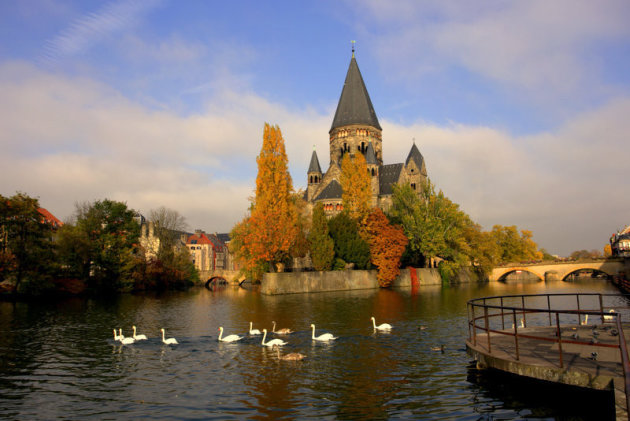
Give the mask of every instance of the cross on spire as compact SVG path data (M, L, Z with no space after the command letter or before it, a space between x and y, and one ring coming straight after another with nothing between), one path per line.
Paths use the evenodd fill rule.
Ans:
M351 41L352 47L352 56L354 59L355 55L355 47L356 41L354 40Z

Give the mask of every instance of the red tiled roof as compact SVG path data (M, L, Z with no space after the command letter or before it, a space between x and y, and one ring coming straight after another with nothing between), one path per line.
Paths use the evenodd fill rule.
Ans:
M205 234L202 233L201 235L194 234L188 238L187 243L188 244L212 244L212 243Z
M64 225L62 221L57 218L45 208L38 208L38 212L42 215L45 221L49 223L55 227L60 227L60 226Z

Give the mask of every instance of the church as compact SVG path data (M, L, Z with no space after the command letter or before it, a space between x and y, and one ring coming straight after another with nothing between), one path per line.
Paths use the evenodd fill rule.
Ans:
M383 143L382 130L358 66L353 49L352 56L336 111L329 134L330 163L326 173L322 172L316 151L313 152L307 174L308 181L305 198L309 204L323 203L326 214L331 217L343 210L342 197L342 189L340 181L342 159L346 154L353 155L359 153L364 154L371 179L372 206L377 206L387 213L392 203L393 184L409 183L419 194L422 184L428 178L424 159L414 142L404 163L383 164Z

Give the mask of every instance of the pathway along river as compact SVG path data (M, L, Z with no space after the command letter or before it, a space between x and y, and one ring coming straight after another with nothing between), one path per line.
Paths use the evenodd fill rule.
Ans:
M504 294L556 292L616 292L608 281L588 279L576 282L464 285L448 287L425 287L418 290L372 290L279 296L269 296L231 287L215 291L202 289L161 295L125 295L112 299L70 299L55 303L0 303L0 419L125 419L129 418L170 419L314 418L319 419L514 419L523 418L546 419L602 419L602 411L606 411L608 395L571 391L567 393L476 371L464 347L467 334L466 301L475 297ZM296 332L286 337L289 343L281 352L301 352L308 357L302 361L278 361L276 352L260 345L260 335L229 344L217 342L219 325L225 327L225 334L245 334L250 320L257 329L270 328L272 319ZM120 327L130 337L133 324L150 339L130 346L115 346L111 329ZM310 323L317 325L317 333L331 332L339 338L330 344L312 343ZM395 326L391 333L373 333L370 317ZM164 346L158 336L162 326L181 343L175 346ZM444 353L431 350L444 344Z

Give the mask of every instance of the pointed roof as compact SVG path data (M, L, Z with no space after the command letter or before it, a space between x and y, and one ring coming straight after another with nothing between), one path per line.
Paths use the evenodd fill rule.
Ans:
M338 105L330 131L336 128L353 124L365 124L376 128L382 130L373 107L353 53L350 63Z
M410 161L413 160L420 171L422 169L423 157L414 142L407 158L404 166L408 166Z
M308 170L308 173L316 172L317 173L322 173L317 155L315 150L313 150L313 151L310 163Z
M382 166L379 172L379 190L381 195L391 195L393 192L392 185L398 182L401 173L403 168L403 163L398 163L396 164L391 164Z
M341 199L342 195L342 188L338 181L333 179L322 191L314 200L316 201L326 199Z
M366 163L369 165L378 165L378 161L376 159L375 152L371 141L370 143L369 141L368 146L365 155Z

